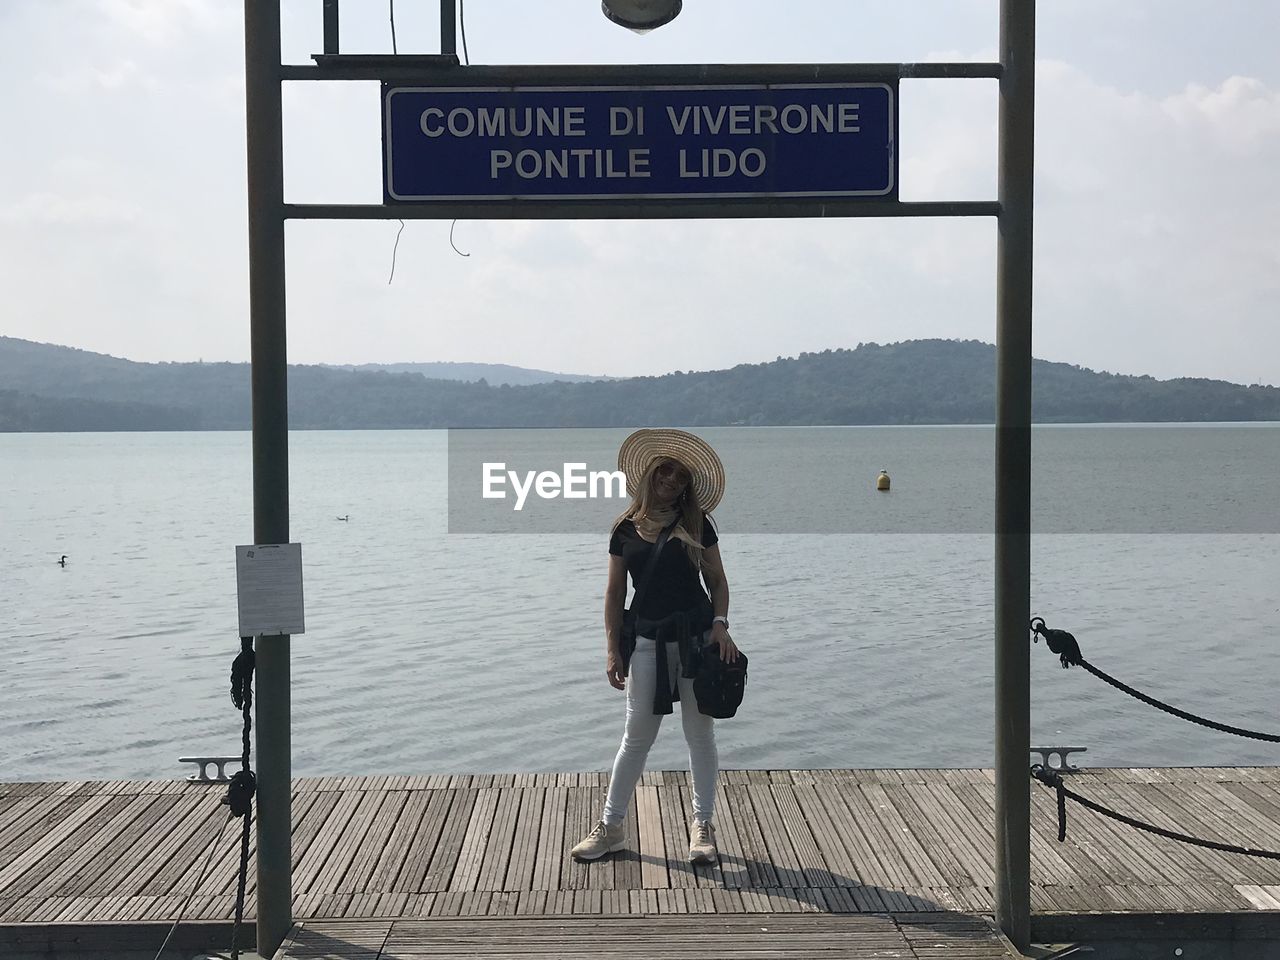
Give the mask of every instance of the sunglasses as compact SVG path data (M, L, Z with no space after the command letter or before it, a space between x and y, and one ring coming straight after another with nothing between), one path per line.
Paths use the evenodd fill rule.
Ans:
M665 478L671 478L676 482L682 484L686 484L690 482L692 477L689 471L681 465L672 461L668 461L659 465L656 470L657 474Z

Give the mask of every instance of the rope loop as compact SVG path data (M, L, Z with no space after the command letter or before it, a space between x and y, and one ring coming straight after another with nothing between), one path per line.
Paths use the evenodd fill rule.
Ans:
M1058 842L1064 842L1066 835L1066 809L1065 805L1066 793L1065 788L1060 771L1054 770L1041 764L1033 764L1030 775L1056 790L1057 800L1058 826Z
M230 677L230 693L232 702L237 709L247 710L252 706L253 686L253 679L256 663L256 657L253 645L253 637L241 637L241 651L233 661Z

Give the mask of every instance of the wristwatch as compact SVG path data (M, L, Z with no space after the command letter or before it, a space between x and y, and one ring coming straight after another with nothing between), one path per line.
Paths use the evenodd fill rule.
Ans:
M729 622L727 617L723 616L714 616L713 619L713 625L716 623L720 623L724 625L727 629L729 626Z

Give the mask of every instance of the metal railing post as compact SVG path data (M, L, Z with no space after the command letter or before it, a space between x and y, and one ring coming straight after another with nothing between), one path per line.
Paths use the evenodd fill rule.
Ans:
M245 0L246 110L251 350L254 542L287 543L289 538L286 330L282 133L280 0ZM284 636L259 637L256 654L257 846L257 951L262 957L272 957L291 927L291 840L290 637Z
M327 55L338 55L340 46L339 37L339 0L323 0L323 52Z
M1030 581L1033 153L1034 142L1035 0L1000 0L999 156L998 161L997 344L995 559L995 642L996 882L995 915L997 923L1015 947L1024 951L1030 940L1030 889L1029 852L1030 648L1028 637Z
M456 0L440 0L440 53L446 55L457 54Z

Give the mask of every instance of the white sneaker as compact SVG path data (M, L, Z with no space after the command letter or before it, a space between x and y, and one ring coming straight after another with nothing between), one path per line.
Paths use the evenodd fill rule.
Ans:
M715 828L709 821L694 821L690 827L690 844L688 858L690 863L699 864L716 864L718 857L715 839Z
M569 852L574 859L586 861L597 859L609 853L619 851L625 847L625 829L623 824L609 825L601 820L591 832Z

